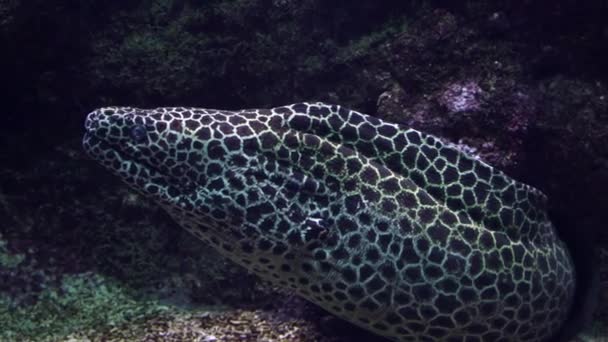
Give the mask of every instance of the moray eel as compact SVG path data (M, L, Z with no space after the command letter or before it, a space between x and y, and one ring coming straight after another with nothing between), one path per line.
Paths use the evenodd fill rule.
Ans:
M160 204L180 225L230 259L263 278L293 291L338 316L393 341L546 341L557 333L572 305L575 286L575 273L571 256L546 215L546 197L539 190L516 181L488 165L433 136L339 106L320 103L301 103L276 108L229 111L182 107L147 109L124 107L104 107L87 115L84 150L134 189Z

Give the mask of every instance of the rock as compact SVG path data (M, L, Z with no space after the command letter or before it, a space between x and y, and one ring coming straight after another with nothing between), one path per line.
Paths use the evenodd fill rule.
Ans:
M438 99L439 103L447 109L450 114L472 111L477 111L481 109L484 95L483 91L475 81L465 81L463 82L457 82L449 84L446 87L441 93Z

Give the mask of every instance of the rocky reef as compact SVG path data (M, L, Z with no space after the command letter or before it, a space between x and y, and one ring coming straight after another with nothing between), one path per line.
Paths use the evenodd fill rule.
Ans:
M127 1L115 2L84 1L0 0L0 27L3 121L0 131L0 321L9 322L0 340L67 340L69 336L118 336L117 327L127 336L136 325L141 333L185 326L194 329L195 335L174 335L183 339L221 335L210 327L241 320L257 321L262 328L280 316L287 337L268 336L268 341L305 341L304 335L337 340L352 340L349 330L287 294L280 295L293 310L283 315L273 301L276 292L181 232L162 211L130 191L82 155L79 146L85 113L104 104L147 106L180 105L224 108L267 107L305 100L319 100L337 103L443 137L514 177L542 189L550 199L550 211L562 237L569 242L577 260L583 288L593 288L595 274L600 276L599 303L608 303L608 235L602 227L608 219L608 86L608 6L601 1L547 3L519 0L501 4L484 1L360 1L220 0L201 3L184 0ZM593 326L600 331L608 326L608 305L597 305ZM233 315L188 312L202 306L205 312L230 307ZM581 304L581 318L593 309ZM288 327L308 329L300 336Z

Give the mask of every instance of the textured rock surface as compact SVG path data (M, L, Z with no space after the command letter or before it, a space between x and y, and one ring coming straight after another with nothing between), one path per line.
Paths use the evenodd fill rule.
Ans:
M161 270L161 293L180 301L206 301L223 293L225 302L251 301L255 281L232 271L213 275L225 279L219 284L198 271L198 263L224 265L173 233L171 223L156 210L117 186L117 182L83 159L68 146L78 146L85 112L102 105L192 105L231 108L270 106L303 100L320 100L337 103L442 136L549 194L551 207L564 234L590 237L598 241L603 283L599 304L608 301L608 235L603 227L608 220L608 75L608 10L602 1L548 3L517 0L502 4L479 1L382 2L371 0L331 3L322 0L290 1L216 1L204 6L177 0L105 2L31 1L0 1L0 30L3 107L3 123L0 127L0 207L1 261L0 292L24 304L36 300L42 286L54 287L64 274L95 270L132 285L143 285ZM235 280L244 285L242 290L228 294L220 291ZM147 246L131 249L141 234L152 237ZM606 305L599 305L598 318L607 317ZM600 264L597 258L587 266Z

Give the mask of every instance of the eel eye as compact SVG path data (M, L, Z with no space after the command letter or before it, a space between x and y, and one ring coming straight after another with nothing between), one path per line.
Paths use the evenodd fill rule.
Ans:
M131 137L135 142L139 143L144 142L147 136L147 131L144 125L137 125L132 128L130 133Z

